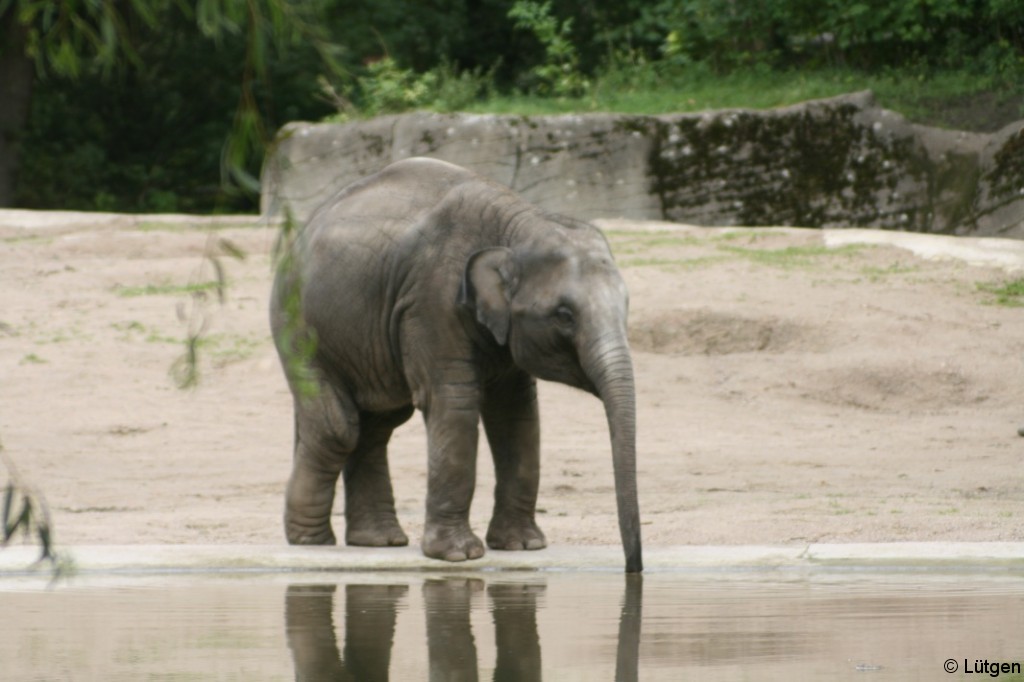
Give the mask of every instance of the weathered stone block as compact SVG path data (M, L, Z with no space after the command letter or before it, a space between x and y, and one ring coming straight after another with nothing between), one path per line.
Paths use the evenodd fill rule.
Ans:
M865 92L768 111L727 110L693 114L650 116L595 114L538 117L418 113L339 124L292 123L283 129L263 177L263 211L277 215L286 203L300 220L335 191L404 157L431 156L468 167L508 185L539 205L583 218L616 217L669 220L706 225L862 226L926 232L1024 237L1024 121L991 135L943 130L912 124L896 113L877 107L870 93Z

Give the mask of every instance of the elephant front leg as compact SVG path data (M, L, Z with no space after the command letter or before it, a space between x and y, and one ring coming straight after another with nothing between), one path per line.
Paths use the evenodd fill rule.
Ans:
M479 405L478 393L467 383L455 386L449 385L431 397L429 405L424 409L428 435L428 483L425 525L421 551L428 557L454 562L480 558L484 553L483 543L472 531L469 524L469 513L475 486L478 437Z
M535 522L535 515L539 484L539 462L540 436L536 381L528 374L517 371L511 376L487 386L482 406L482 417L495 465L496 481L494 510L486 537L487 545L493 549L512 550L534 550L546 547L546 538Z

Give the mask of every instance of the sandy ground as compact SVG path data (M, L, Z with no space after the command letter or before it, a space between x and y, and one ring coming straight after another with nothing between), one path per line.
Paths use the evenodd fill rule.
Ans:
M956 261L926 260L891 245L824 247L821 231L712 230L616 221L605 224L632 295L631 325L639 401L639 484L645 546L923 540L973 541L1024 540L1024 439L1016 434L1024 419L1024 322L1021 309L999 305L979 285L1004 283L1022 275ZM58 543L284 543L281 516L292 439L290 398L269 337L266 315L273 228L192 220L86 219L47 215L27 225L0 224L0 438L24 475L49 499ZM544 455L539 520L552 545L618 544L606 423L599 401L560 385L541 386ZM221 238L247 251L245 262L222 258L230 283L227 300L204 309L210 327L201 351L202 382L196 390L179 391L168 376L187 332L177 310L197 312L182 286L213 277L201 254ZM422 421L416 417L396 433L390 453L400 520L415 543L421 534L425 491L425 442ZM479 534L486 530L493 479L484 439L473 523Z

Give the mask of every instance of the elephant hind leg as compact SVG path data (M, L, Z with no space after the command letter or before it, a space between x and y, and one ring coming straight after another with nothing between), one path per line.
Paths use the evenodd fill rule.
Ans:
M337 543L330 521L334 501L336 484L347 457L355 448L359 438L360 427L358 411L349 397L342 391L322 382L316 397L295 397L295 447L292 473L287 486L284 522L287 540L291 544L320 545L332 545Z
M414 409L411 405L386 413L362 413L361 418L361 430L358 443L346 462L343 472L345 488L346 544L360 546L406 546L410 542L398 523L387 457L387 446L394 429L409 419Z

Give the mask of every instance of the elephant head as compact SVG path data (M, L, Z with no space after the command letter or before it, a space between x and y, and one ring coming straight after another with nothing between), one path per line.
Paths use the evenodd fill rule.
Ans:
M619 522L628 573L642 571L640 527L636 480L635 424L636 420L634 376L627 337L628 291L614 263L607 241L597 229L587 224L554 224L530 242L484 249L473 254L466 264L460 301L475 312L476 321L488 329L498 344L507 347L516 366L538 378L567 384L595 394L604 404L610 431Z

